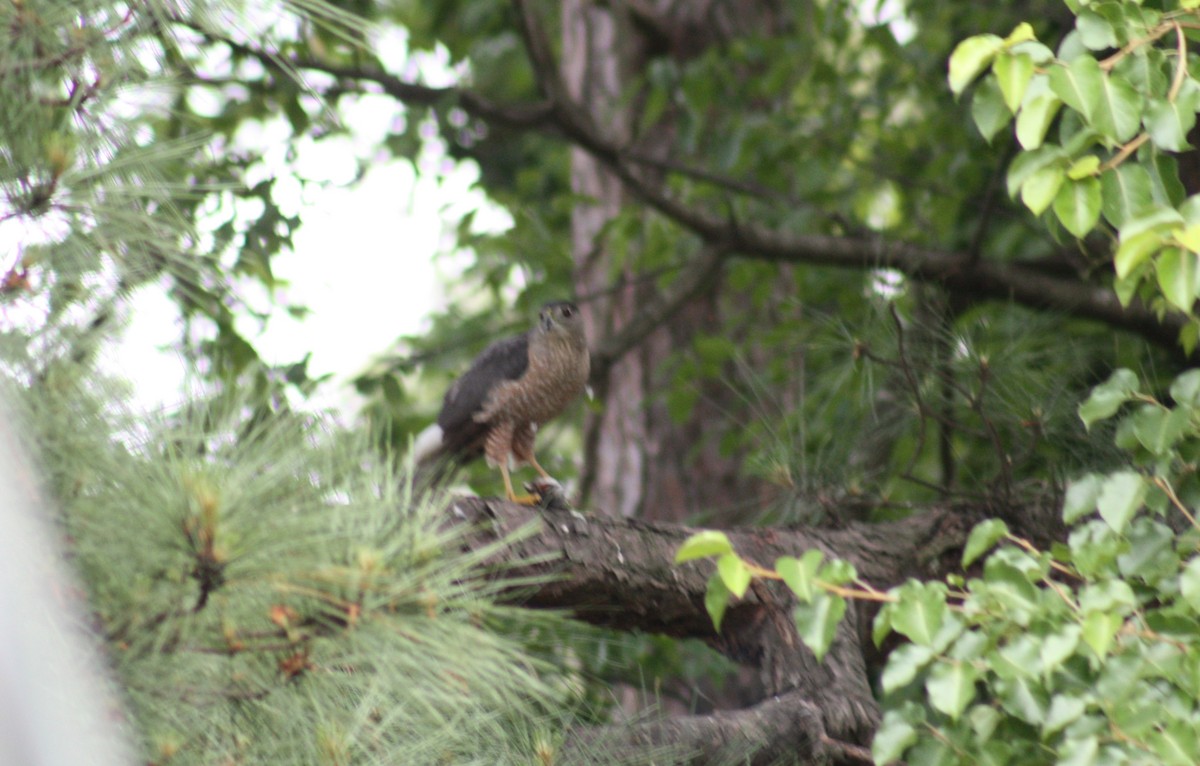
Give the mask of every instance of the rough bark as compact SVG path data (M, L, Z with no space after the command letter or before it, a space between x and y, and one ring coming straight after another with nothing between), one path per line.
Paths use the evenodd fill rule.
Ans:
M828 654L820 663L797 637L791 614L796 600L782 584L762 581L730 606L718 634L704 608L704 593L714 565L706 560L674 565L675 550L696 528L560 510L542 510L484 498L454 499L447 517L468 529L464 544L474 548L513 535L517 541L497 549L493 562L504 577L548 579L542 586L514 590L512 598L527 607L568 610L579 619L604 627L702 639L727 656L756 670L767 696L752 708L577 732L576 753L599 738L633 751L670 742L697 753L691 763L716 763L717 755L745 744L738 727L761 733L760 745L788 747L803 763L858 762L878 722L879 710L869 682L871 670L882 658L870 639L871 604L853 602ZM852 525L836 530L811 528L726 531L739 555L769 567L780 555L797 555L812 548L853 563L862 580L883 591L910 578L927 579L958 571L961 549L974 522L996 510L944 506L893 523ZM1018 533L1044 543L1061 532L1051 506L998 509ZM769 763L769 748L750 761Z

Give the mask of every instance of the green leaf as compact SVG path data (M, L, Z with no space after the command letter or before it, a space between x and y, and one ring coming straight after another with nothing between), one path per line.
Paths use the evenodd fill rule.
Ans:
M1102 50L1119 47L1115 31L1109 21L1093 11L1085 10L1081 11L1076 19L1076 27L1085 46L1092 50Z
M1118 411L1121 405L1133 398L1139 391L1139 383L1137 377L1131 370L1121 368L1114 371L1106 381L1094 388L1088 398L1079 408L1078 413L1080 418L1089 429L1095 422L1109 418Z
M1102 661L1106 658L1116 632L1123 623L1122 618L1117 615L1101 611L1087 613L1082 624L1082 637L1084 641Z
M915 728L898 710L887 710L871 743L871 753L876 764L886 764L901 760L906 750L917 742L918 736Z
M1100 160L1098 156L1089 154L1082 157L1075 161L1067 170L1067 177L1072 180L1080 180L1087 177L1095 175L1100 165Z
M1147 488L1144 476L1132 471L1120 471L1109 476L1103 483L1097 505L1101 517L1117 534L1122 533L1130 520L1142 505Z
M1036 170L1021 187L1021 197L1023 202L1035 215L1039 215L1045 211L1055 199L1061 188L1064 181L1064 169L1057 164Z
M1149 103L1142 119L1153 143L1164 150L1178 152L1191 148L1186 137L1196 122L1196 112L1193 104L1169 101L1165 99L1155 99Z
M695 559L722 555L732 551L732 546L726 534L716 530L704 530L689 537L680 547L675 557L675 563L681 563Z
M1100 133L1118 143L1125 143L1137 133L1141 123L1142 100L1140 95L1129 81L1118 75L1103 75L1100 81L1101 89L1094 113L1090 122Z
M993 70L1005 103L1011 112L1016 113L1022 102L1027 88L1034 73L1034 62L1030 56L1005 51L997 56L993 65Z
M1078 238L1083 238L1094 228L1099 219L1101 204L1101 189L1099 179L1092 177L1076 181L1067 180L1055 198L1053 205L1056 215L1067 231Z
M1164 247L1166 239L1162 234L1156 231L1145 231L1128 238L1122 237L1114 257L1114 265L1116 273L1119 279L1123 279L1130 274L1139 266Z
M1089 474L1068 484L1064 502L1063 518L1066 523L1071 524L1081 517L1096 510L1096 506L1102 487L1102 478L1096 474Z
M1165 247L1155 260L1155 267L1158 283L1164 297L1173 305L1186 312L1190 312L1200 290L1200 272L1197 254L1175 247Z
M1058 694L1053 697L1046 718L1041 727L1044 735L1051 735L1061 730L1082 716L1086 709L1086 703L1080 698L1064 694Z
M1049 71L1050 85L1052 89L1067 106L1079 113L1090 122L1092 113L1095 110L1101 85L1102 73L1096 61L1090 56L1080 56L1068 64L1061 64L1051 67Z
M1136 133L1141 121L1141 97L1131 83L1121 75L1110 75L1103 72L1094 58L1085 54L1065 65L1053 66L1049 72L1051 88L1067 106L1084 116L1085 120L1103 136L1117 143L1124 143Z
M1159 456L1166 455L1184 434L1189 426L1189 413L1182 409L1170 410L1150 405L1136 412L1132 417L1134 437L1152 454Z
M814 654L819 662L824 657L831 645L838 626L846 610L846 603L844 598L820 590L811 602L797 605L794 610L794 618L799 636Z
M784 582L802 602L810 602L818 590L817 583L817 572L823 558L822 552L816 549L812 549L805 552L800 560L789 556L781 557L775 561L776 572L781 576Z
M953 661L939 663L934 666L926 681L925 687L932 706L956 721L975 697L975 683L978 675L973 666L965 662Z
M1151 180L1151 201L1154 206L1139 213L1125 222L1121 227L1120 234L1123 239L1132 237L1147 231L1167 232L1186 223L1185 219L1177 209L1164 203L1157 199L1156 182L1147 169L1146 174Z
M704 601L706 610L712 620L715 632L719 633L722 620L731 594L718 573L714 573L708 580Z
M852 581L857 578L857 571L851 563L843 559L834 559L823 566L818 573L818 578L823 582L834 585L841 585Z
M1007 47L1017 46L1032 41L1036 41L1036 36L1033 28L1031 24L1027 22L1020 22L1004 40L1003 44Z
M903 634L915 643L926 646L931 646L941 626L946 608L944 587L937 583L924 584L911 580L894 591L899 600L893 604L891 619L893 629Z
M995 78L990 77L983 80L973 93L971 107L972 117L981 135L990 143L996 134L1006 126L1012 119L1012 114L1006 105Z
M965 569L981 555L992 548L997 542L1005 537L1009 532L1008 526L1004 521L997 519L989 519L975 526L970 535L964 549L962 564Z
M1138 163L1126 162L1114 169L1105 172L1101 175L1102 197L1102 209L1106 219L1119 230L1126 222L1153 205L1152 183L1148 171Z
M1048 91L1031 98L1024 104L1017 115L1016 130L1017 139L1024 149L1031 150L1040 147L1049 128L1062 105L1062 101L1054 94Z
M1183 598L1193 610L1200 611L1200 557L1193 557L1182 570L1180 576L1180 591Z
M1021 153L1010 163L1007 176L1007 190L1010 197L1015 198L1028 178L1036 171L1066 158L1066 154L1060 147L1052 146L1043 146L1039 148Z
M1195 253L1200 252L1200 224L1191 224L1186 227L1173 231L1172 235L1178 244L1185 249Z
M1073 655L1080 641L1081 630L1080 626L1073 624L1067 624L1059 632L1051 634L1043 638L1040 649L1043 673L1048 675L1058 669L1060 665Z
M752 579L751 573L745 562L740 559L735 553L729 552L720 556L717 561L717 571L722 581L730 592L739 598L743 597Z
M892 651L888 657L887 664L882 673L880 682L884 693L890 693L908 684L915 679L918 673L934 658L935 654L932 648L906 643Z
M989 66L996 55L1004 46L1003 40L996 35L984 34L968 38L957 45L949 60L949 70L948 77L950 88L955 95L959 95L973 80Z
M1164 766L1194 766L1200 759L1200 739L1194 726L1186 721L1174 720L1147 735L1148 742Z
M1178 406L1193 407L1200 405L1200 369L1191 369L1176 377L1171 384L1169 391L1171 398Z

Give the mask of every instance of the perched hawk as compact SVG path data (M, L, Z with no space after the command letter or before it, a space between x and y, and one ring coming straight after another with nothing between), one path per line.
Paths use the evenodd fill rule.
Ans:
M515 495L510 476L510 465L531 464L544 481L556 483L534 456L535 433L540 426L560 414L585 388L590 370L590 359L579 309L575 304L563 301L546 304L541 310L538 323L528 332L490 344L473 362L470 368L448 389L436 424L422 432L414 445L418 467L437 466L439 474L449 464L463 464L484 454L490 466L499 467L509 500L529 502L530 498Z

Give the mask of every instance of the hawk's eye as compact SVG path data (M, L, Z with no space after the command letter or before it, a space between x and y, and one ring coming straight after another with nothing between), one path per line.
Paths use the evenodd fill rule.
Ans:
M569 306L563 306L561 310L562 314L564 318L569 318L572 316L573 312L572 308Z

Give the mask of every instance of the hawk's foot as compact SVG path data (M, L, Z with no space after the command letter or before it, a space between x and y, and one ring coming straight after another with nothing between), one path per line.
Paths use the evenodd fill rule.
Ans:
M558 481L548 476L546 476L525 484L526 488L539 497L538 504L543 508L548 509L569 510L570 506L566 499L564 489Z

